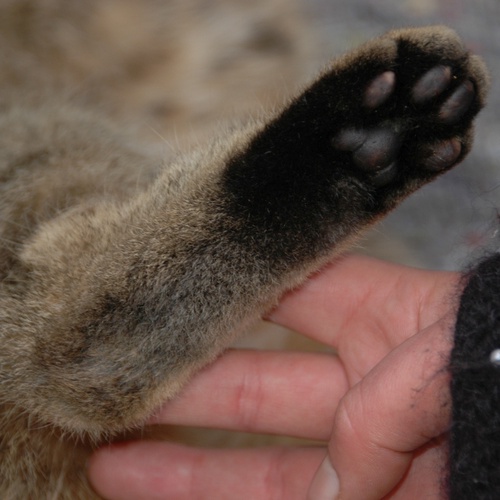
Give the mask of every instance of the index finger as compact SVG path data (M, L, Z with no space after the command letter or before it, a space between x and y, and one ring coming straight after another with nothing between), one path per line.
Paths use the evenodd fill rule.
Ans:
M417 332L427 327L445 315L449 307L449 303L459 279L459 273L438 271L428 271L395 264L360 255L350 255L331 262L318 273L314 275L301 287L288 293L268 318L273 322L299 332L323 343L337 348L343 336L347 336L353 331L373 331L374 325L383 330L392 348Z

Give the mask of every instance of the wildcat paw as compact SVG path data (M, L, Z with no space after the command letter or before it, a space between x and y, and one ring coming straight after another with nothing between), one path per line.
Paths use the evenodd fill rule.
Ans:
M353 81L361 82L360 94L348 93L352 100L345 124L333 136L332 145L339 157L337 163L350 170L356 171L374 186L384 186L404 175L414 177L429 178L449 169L461 160L470 148L470 135L471 121L481 106L484 96L487 77L480 61L467 53L454 33L444 27L392 31L360 50L354 69L347 70ZM349 105L344 97L343 109ZM378 52L378 61L373 56Z
M351 152L353 163L360 169L371 175L372 182L377 185L388 184L396 174L398 167L397 161L406 137L413 128L418 127L419 123L412 123L410 116L395 116L391 120L388 116L380 125L369 128L349 127L342 130L332 139L333 147L341 151ZM452 84L452 67L439 65L429 70L418 79L406 96L408 109L412 106L418 114L420 108L429 105L435 108L427 111L435 113L435 124L443 127L456 123L469 109L477 98L474 84L468 79L459 84L448 96L446 92ZM456 163L462 150L462 144L458 137L438 141L433 144L428 144L427 157L422 159L421 168L436 172L448 169ZM387 71L371 80L362 96L363 104L369 111L376 111L394 96L397 88L397 77L394 71ZM446 95L443 103L442 96Z
M253 138L246 149L233 158L224 176L229 213L248 226L247 241L254 241L255 228L264 228L279 241L278 255L296 255L316 242L315 251L325 252L347 235L355 233L379 219L406 196L460 162L470 150L472 143L472 121L484 104L488 85L487 71L479 58L470 54L452 29L437 27L396 30L374 40L334 62L328 70Z

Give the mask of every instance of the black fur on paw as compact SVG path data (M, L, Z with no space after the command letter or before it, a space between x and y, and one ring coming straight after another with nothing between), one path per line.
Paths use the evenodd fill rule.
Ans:
M248 232L253 235L259 226L298 244L308 238L312 241L325 234L325 246L338 239L340 233L352 231L379 218L406 196L462 160L472 145L472 121L483 105L488 87L487 71L479 58L469 54L456 34L446 27L436 27L396 30L374 40L333 63L330 68L250 141L248 147L232 158L223 179L230 202L228 208L232 215L250 224Z

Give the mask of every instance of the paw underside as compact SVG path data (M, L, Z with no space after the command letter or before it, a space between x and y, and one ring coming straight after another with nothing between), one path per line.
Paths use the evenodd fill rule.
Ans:
M320 224L333 225L344 220L360 222L353 231L383 215L407 195L461 161L469 151L472 143L472 121L483 105L488 83L487 73L481 59L469 54L453 30L439 27L396 30L374 40L336 62L306 91L253 141L241 161L237 158L226 179L236 205L235 212L243 211L245 218L263 221L276 232L285 224L302 233L313 226L312 238ZM311 220L314 212L320 216L315 227Z
M348 113L345 122L333 136L331 144L344 166L357 172L375 186L388 185L399 176L408 174L425 179L430 178L450 168L461 160L470 149L472 120L481 107L486 75L479 60L468 54L452 31L439 27L434 29L406 30L391 33L377 40L379 44L395 42L396 51L393 60L385 68L383 60L376 64L362 54L357 67L351 74L357 93L351 93L353 112Z
M332 140L333 147L338 150L351 153L354 166L367 173L375 185L386 185L397 175L400 152L406 141L412 140L411 133L423 125L418 123L418 116L410 116L425 111L434 115L433 129L440 128L442 133L446 134L446 130L459 121L470 108L475 98L475 87L471 80L466 79L450 90L453 79L452 67L445 64L439 64L426 71L407 92L407 114L383 120L380 124L366 127L353 125L342 129ZM435 140L422 141L417 147L423 148L420 164L421 168L431 173L446 170L457 162L462 152L462 142L459 136ZM381 111L385 103L397 97L397 72L391 70L383 72L368 83L364 92L360 97L367 113Z

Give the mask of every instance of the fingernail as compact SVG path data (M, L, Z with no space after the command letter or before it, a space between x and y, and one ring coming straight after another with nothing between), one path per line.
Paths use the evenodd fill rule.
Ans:
M332 465L328 456L323 461L315 475L312 482L308 493L307 500L335 500L339 492L339 478Z

